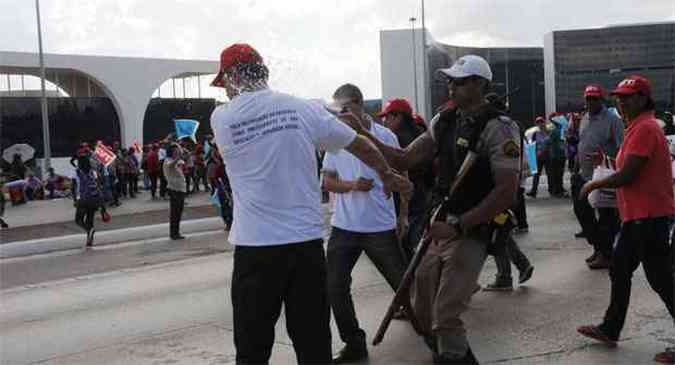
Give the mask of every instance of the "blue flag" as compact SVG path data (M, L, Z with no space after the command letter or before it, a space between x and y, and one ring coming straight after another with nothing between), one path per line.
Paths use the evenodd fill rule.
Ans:
M563 142L565 139L565 135L568 128L569 124L568 120L563 116L557 116L552 118L552 121L559 125L561 130L561 135L560 137Z
M527 157L529 167L533 175L537 173L537 156L536 143L525 143L525 146Z
M196 144L196 133L200 123L196 120L184 119L174 119L175 123L176 137L179 140L183 138L191 138Z
M204 141L204 154L206 157L207 160L209 158L210 146L209 142L208 141Z

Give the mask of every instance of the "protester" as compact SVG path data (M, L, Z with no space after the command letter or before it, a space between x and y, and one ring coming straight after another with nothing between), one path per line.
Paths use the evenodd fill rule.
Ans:
M145 157L146 165L146 174L150 181L151 200L156 200L157 189L157 185L159 177L160 171L160 164L158 154L159 147L157 144L153 144L149 150L147 156Z
M406 260L410 260L414 254L414 250L422 236L426 209L431 200L431 192L434 182L431 161L420 165L408 171L408 176L414 186L413 194L409 202L403 201L399 203L400 197L395 195L398 214L407 220L399 220L399 229L403 234L401 238L401 244ZM401 148L405 148L420 135L426 131L426 127L423 121L419 122L414 119L412 108L406 99L393 99L387 103L384 109L379 114L386 126L394 132ZM407 216L401 212L401 205L407 210ZM403 233L407 230L407 234Z
M6 200L4 193L0 187L0 228L5 229L9 228L9 225L5 222L4 218L3 220L5 210Z
M230 231L232 225L233 215L233 209L232 194L231 189L228 182L224 179L217 177L214 182L215 188L215 192L218 198L221 217L223 220L225 227L225 231Z
M549 155L549 150L546 141L547 143L549 132L546 126L546 122L545 118L540 116L536 118L535 123L537 129L532 136L532 141L536 144L537 162L537 171L532 180L532 185L530 190L526 195L536 199L538 188L541 175L544 171L546 169L548 179L550 180L550 168L548 167ZM549 194L553 191L551 186L549 183Z
M580 190L584 184L592 179L594 169L591 158L592 155L601 152L614 159L623 139L623 124L619 118L605 107L602 102L604 91L598 85L588 85L583 92L586 104L586 112L583 116L579 128L579 140L577 160L572 177L572 196L574 212L582 228L585 238L594 249L593 254L586 259L589 269L604 269L609 268L614 239L619 230L619 220L617 208L605 208L593 209L586 198L579 195Z
M128 189L130 198L134 198L138 191L139 164L137 159L135 155L136 150L132 147L127 150L125 161L127 168Z
M20 154L14 154L13 159L11 163L11 167L10 171L13 176L15 180L22 180L26 178L26 174L27 168L24 163L22 159Z
M327 247L327 269L328 297L341 338L346 345L332 361L336 364L349 363L359 361L368 357L365 331L359 327L351 295L351 275L353 268L362 252L366 254L389 284L393 291L397 289L406 267L402 253L398 248L397 228L397 218L393 200L388 198L383 190L383 183L375 172L353 155L345 150L334 152L326 152L323 163L323 189L336 194L335 210L331 222L332 229ZM365 115L362 92L355 85L346 84L339 87L333 95L334 102L342 109L358 115ZM365 116L361 121L363 127L382 142L399 148L397 137L388 129L374 122L369 116ZM408 220L407 214L403 214L398 220ZM401 201L407 203L407 198L402 197Z
M179 145L174 143L170 145L167 151L167 157L163 164L163 172L167 182L167 187L170 200L170 238L173 240L181 240L186 238L180 234L180 223L184 207L185 198L187 191L185 177L183 173L184 162L183 157L184 153Z
M55 174L54 168L50 167L48 170L48 176L46 180L46 184L45 186L48 192L48 199L55 199L64 196L65 184L65 179L63 176Z
M610 304L601 324L578 327L578 333L604 343L610 347L616 347L625 321L630 298L633 273L641 263L651 288L660 296L672 318L675 314L673 308L674 285L671 259L672 249L669 244L669 230L675 210L675 202L673 195L671 161L666 140L663 132L656 123L650 82L646 78L633 75L620 82L612 94L617 97L618 107L626 125L624 140L616 158L617 172L606 178L587 182L579 194L582 198L595 189L617 188L617 202L622 222L620 233L614 249L610 268L611 288Z
M430 161L436 154L440 160L437 190L447 192L451 181L462 163L470 145L477 145L478 159L446 206L450 214L444 222L436 221L430 227L430 235L433 240L416 271L411 294L416 318L426 335L425 340L433 351L435 363L478 364L469 345L464 325L460 318L476 288L476 283L483 266L492 231L490 221L513 204L518 186L520 166L520 140L517 124L485 101L485 93L492 79L492 73L487 62L479 56L468 55L460 58L451 68L439 71L448 77L449 91L457 108L447 107L432 119L429 130L403 150L385 145L358 124L349 123L360 134L365 136L379 148L393 167L400 171L405 171L423 161ZM456 122L459 133L454 133ZM483 127L482 132L474 129Z
M75 217L76 224L85 230L87 235L84 248L88 249L92 247L95 233L94 222L94 216L96 212L100 207L101 203L101 191L98 183L98 179L97 175L91 166L91 162L89 156L85 155L81 155L78 159L76 174L78 182L79 199L77 201L77 207Z
M344 147L376 171L383 181L385 191L410 189L409 183L393 172L370 142L360 137L315 102L307 101L271 90L267 86L268 70L258 52L247 44L234 44L221 52L220 71L211 85L224 88L231 101L229 105L216 108L211 116L211 124L230 179L234 202L234 218L229 240L235 247L232 280L232 298L234 325L234 339L237 363L268 363L273 343L275 327L283 303L287 329L300 364L327 364L332 362L329 318L330 314L326 291L326 270L322 240L321 194L317 180L316 150L336 151ZM349 114L341 117L358 120L362 117Z
M548 136L545 143L548 149L547 156L548 156L547 165L547 176L550 194L554 197L563 198L568 196L563 186L563 179L565 162L566 158L565 153L565 148L562 133L562 125L554 118L559 116L555 113L548 117L553 127L549 132Z

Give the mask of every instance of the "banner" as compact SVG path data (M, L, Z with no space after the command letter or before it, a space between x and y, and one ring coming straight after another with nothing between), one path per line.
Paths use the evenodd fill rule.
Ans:
M537 173L537 158L536 143L525 143L525 147L527 156L527 161L531 171L533 175Z
M107 168L116 158L116 156L110 148L101 143L98 143L94 152L94 157L101 163Z
M176 119L175 122L176 137L178 141L183 138L191 138L196 144L196 133L200 123L196 120L184 119Z

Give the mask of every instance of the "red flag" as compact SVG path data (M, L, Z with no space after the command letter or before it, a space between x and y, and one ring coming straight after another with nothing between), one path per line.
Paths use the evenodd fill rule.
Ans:
M107 167L109 165L116 159L116 155L112 151L111 149L107 147L102 143L98 143L94 153L95 158L105 166Z
M141 147L137 141L134 141L133 147L136 151L137 153L141 153L142 150Z

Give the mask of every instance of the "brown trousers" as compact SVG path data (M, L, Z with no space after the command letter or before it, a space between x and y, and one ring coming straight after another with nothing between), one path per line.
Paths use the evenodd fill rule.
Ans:
M411 290L411 299L415 314L420 326L426 333L435 335L442 347L442 352L447 352L463 355L469 349L464 324L460 318L461 314L467 310L469 302L477 284L477 280L483 267L486 257L487 242L468 237L453 241L432 242L416 271Z

